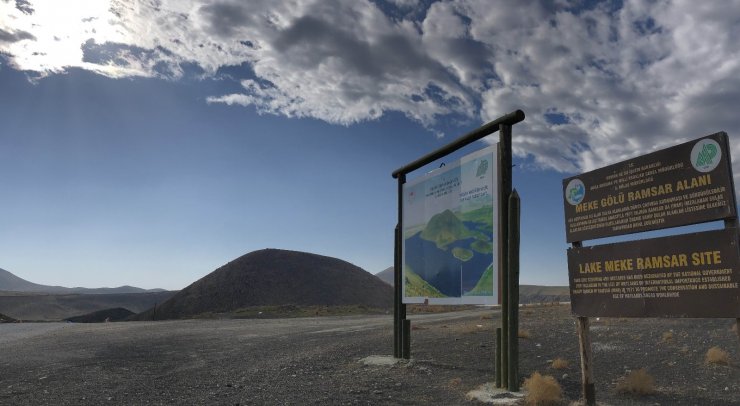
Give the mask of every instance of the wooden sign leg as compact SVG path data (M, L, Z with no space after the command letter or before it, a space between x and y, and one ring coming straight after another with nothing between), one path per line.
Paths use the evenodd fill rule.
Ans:
M739 341L740 339L740 318L737 318L736 321L736 332L738 336Z
M577 317L577 330L579 338L579 348L581 361L582 383L583 396L586 406L595 406L595 390L593 378L592 349L589 328L589 319L586 317Z

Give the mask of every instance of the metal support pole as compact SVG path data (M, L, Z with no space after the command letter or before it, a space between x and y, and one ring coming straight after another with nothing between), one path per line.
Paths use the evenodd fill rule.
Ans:
M496 328L495 345L495 384L497 388L502 388L502 372L500 368L501 366L501 355L502 351L501 344L501 338L502 332L500 327Z
M406 180L405 174L401 174L397 177L398 181L398 222L395 233L394 278L394 357L399 358L403 357L403 350L408 343L408 336L404 334L403 325L406 315L406 308L402 301L403 290L402 263L402 241L403 237L402 233L403 221L403 186Z
M500 204L498 233L499 239L499 263L501 278L500 284L501 288L501 304L502 352L501 356L502 386L509 388L508 372L510 336L508 323L509 315L509 296L508 292L509 278L508 253L508 203L512 188L511 125L505 124L499 124L499 200Z
M509 273L508 290L509 316L508 320L509 334L508 363L508 389L513 392L519 392L519 378L518 374L519 352L518 340L519 322L518 312L519 308L519 259L520 237L520 199L516 190L513 190L509 198L508 215L508 261Z
M399 265L399 260L400 256L399 247L400 237L399 239L400 225L399 223L395 228L394 239L394 285L393 283L394 291L394 321L393 323L394 339L393 343L394 349L393 353L395 358L401 358L401 339L400 341L401 333L399 329L400 323L400 304L401 298L398 287L401 285L401 273Z
M403 335L402 358L406 359L410 359L410 335L411 327L410 329L411 324L410 320L404 318L402 321L403 325Z

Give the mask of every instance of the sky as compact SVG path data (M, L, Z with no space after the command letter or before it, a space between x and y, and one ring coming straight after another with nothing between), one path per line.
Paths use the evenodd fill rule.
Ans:
M740 1L582 1L396 0L104 1L0 1L0 267L33 282L51 285L96 287L130 285L148 288L180 289L243 254L266 247L306 251L341 258L374 273L392 265L397 196L392 171L511 111L523 109L527 119L513 128L514 184L522 198L521 284L567 285L567 270L561 179L718 131L728 132L733 156L740 152ZM409 175L409 179L498 140L494 135Z

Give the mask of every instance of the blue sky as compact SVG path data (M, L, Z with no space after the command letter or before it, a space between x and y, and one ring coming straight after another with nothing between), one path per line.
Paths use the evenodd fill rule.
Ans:
M740 3L527 1L516 3L463 0L443 2L405 0L387 1L75 1L0 1L0 267L37 283L92 287L127 285L179 289L246 252L269 247L307 251L342 258L374 273L392 265L393 230L396 220L396 184L390 172L492 119L520 108L528 118L514 128L515 185L522 197L522 284L567 284L561 182L562 178L721 130L728 132L735 157L739 151L740 47ZM460 152L457 156L485 145L483 141Z

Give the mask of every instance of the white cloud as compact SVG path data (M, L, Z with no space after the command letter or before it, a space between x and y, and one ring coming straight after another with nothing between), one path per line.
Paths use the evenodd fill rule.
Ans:
M521 107L528 114L525 122L515 128L515 154L532 157L539 166L568 171L587 170L722 129L734 136L740 133L736 107L740 94L740 2L627 1L617 10L610 1L585 9L576 2L519 1L514 8L508 1L464 0L434 3L421 13L393 14L393 7L406 10L419 4L415 1L382 2L306 0L270 1L266 0L201 2L192 0L82 1L75 7L48 0L36 0L18 7L12 2L0 1L0 50L14 68L49 75L77 66L112 77L133 76L162 77L175 81L183 75L185 64L198 65L206 77L215 76L221 67L248 66L250 71L237 93L208 95L208 102L252 106L260 112L295 117L312 117L343 125L374 119L389 111L399 111L433 130L439 118L452 114L470 118L471 126Z

